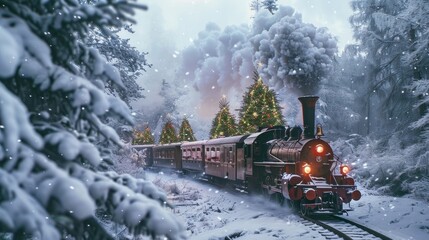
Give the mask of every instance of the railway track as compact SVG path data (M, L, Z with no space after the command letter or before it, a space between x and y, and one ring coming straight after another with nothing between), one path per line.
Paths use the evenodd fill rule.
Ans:
M359 239L370 240L374 239L383 240L392 240L392 238L360 224L347 219L343 218L339 216L331 215L322 215L318 216L314 216L310 217L306 216L300 216L304 219L302 222L303 224L308 226L314 230L319 232L323 236L327 239L337 239L352 240Z

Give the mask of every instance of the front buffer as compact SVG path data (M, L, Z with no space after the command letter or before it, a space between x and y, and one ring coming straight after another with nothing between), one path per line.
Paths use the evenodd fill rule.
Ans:
M343 208L343 203L349 203L353 200L358 201L362 195L355 185L351 178L344 178L344 176L335 176L336 182L335 184L330 184L322 178L311 177L310 181L303 181L301 176L293 174L284 174L282 178L282 195L294 205L303 215L319 213L327 213L342 214L345 210ZM338 184L338 182L352 183L350 185Z

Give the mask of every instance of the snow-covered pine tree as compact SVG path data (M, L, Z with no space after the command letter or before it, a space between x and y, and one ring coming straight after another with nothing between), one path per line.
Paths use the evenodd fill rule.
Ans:
M263 82L256 71L254 74L254 82L243 95L242 105L240 109L239 114L240 119L238 125L239 132L243 134L248 133L256 132L260 127L266 127L278 125L284 125L283 117L281 111L278 100L274 91L269 89Z
M141 75L143 71L146 71L146 67L150 67L151 65L147 63L146 57L147 53L141 52L129 44L129 39L122 39L115 33L120 30L113 31L111 36L102 35L98 29L91 29L91 33L88 38L87 45L95 48L99 50L100 54L104 56L108 62L113 64L119 70L123 84L124 84L125 88L107 82L106 87L109 91L111 93L118 96L130 106L130 103L135 100L142 98L143 96L141 92L143 89L136 81ZM123 28L131 32L133 31L128 25Z
M409 37L410 48L404 53L403 62L405 66L411 69L413 82L410 87L414 91L413 94L417 101L415 105L418 109L419 113L419 119L411 125L413 128L422 130L422 135L425 141L429 144L429 57L428 53L429 43L429 33L428 29L429 23L428 13L429 9L428 1L420 0L408 1L407 7L402 11L399 18L407 23L408 23L408 28L402 29L403 34L407 34ZM429 151L427 153L429 156Z
M94 212L103 212L102 216L128 228L135 235L143 234L178 239L183 238L183 228L170 212L162 209L167 197L150 182L111 172L101 172L97 170L107 156L95 143L104 141L123 145L116 132L104 122L105 116L118 117L130 123L133 121L127 105L120 99L107 93L105 86L112 85L124 88L119 72L102 57L97 49L86 45L89 32L96 28L105 38L112 37L110 28L121 28L123 23L130 21L135 8L146 8L126 0L79 3L75 0L13 1L0 0L0 106L0 221L1 231L6 232L8 237L15 239L63 239L67 238L82 239L113 239L112 234L107 231Z
M171 119L167 119L167 120L162 130L159 143L162 144L166 144L178 142L178 136L177 136L175 128Z
M181 124L179 132L179 141L196 141L192 128L187 118L188 117L184 117Z
M262 6L266 9L272 14L274 14L275 11L279 9L278 8L277 1L279 0L263 0L262 2Z
M212 122L212 126L210 132L210 138L226 137L231 136L238 134L237 127L235 120L235 118L230 112L229 106L229 102L226 99L226 97L222 97L222 98L219 102L219 111L216 115Z
M413 21L408 20L409 16L402 16L401 14L409 1L395 0L355 0L351 2L354 13L350 19L355 34L354 35L359 42L359 51L357 54L365 56L366 68L362 75L365 76L363 86L367 87L366 97L359 99L364 100L367 108L365 116L368 118L367 133L378 136L390 136L392 131L401 131L405 130L416 115L412 110L414 103L412 92L405 89L412 83L413 75L413 66L405 65L403 59L404 55L410 52L415 40L411 41L411 31L414 25ZM407 132L400 134L406 136Z
M424 0L413 1L403 0L355 0L351 2L354 14L351 18L352 27L359 44L359 55L364 57L368 67L363 70L364 79L369 87L366 101L370 128L367 133L378 139L371 146L383 156L368 156L369 162L374 161L373 167L363 167L362 173L366 187L373 187L387 193L398 195L410 194L427 199L429 188L427 174L429 167L428 161L429 157L427 134L426 130L429 123L427 109L429 85L427 81L429 75L428 68L429 61L428 52L428 18L429 4ZM363 144L364 152L368 152L365 147L369 145Z
M354 45L347 45L342 54L338 57L332 73L322 81L321 89L318 94L320 97L317 108L321 113L317 119L317 122L324 125L325 134L334 138L338 137L347 137L351 132L365 135L368 121L362 116L366 116L366 110L364 102L360 99L366 98L367 90L365 86L365 76L361 74L366 70L366 63L364 57L357 54L358 46Z

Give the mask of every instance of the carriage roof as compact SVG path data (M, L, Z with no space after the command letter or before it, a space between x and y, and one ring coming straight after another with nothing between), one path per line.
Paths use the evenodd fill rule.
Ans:
M182 145L182 147L187 147L201 145L205 145L207 141L208 140L199 140L201 141L186 142L185 141Z
M213 145L228 144L235 143L235 144L239 143L243 143L244 141L249 135L240 135L238 136L234 136L221 138L211 139L212 140L207 140L206 145Z
M181 142L176 143L162 144L155 145L154 148L155 149L167 148L171 148L180 147L183 143Z

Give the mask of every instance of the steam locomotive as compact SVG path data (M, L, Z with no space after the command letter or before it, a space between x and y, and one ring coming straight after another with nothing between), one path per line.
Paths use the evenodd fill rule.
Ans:
M221 180L238 185L250 191L262 192L270 197L287 202L303 214L309 214L323 212L342 214L345 210L342 203L349 203L353 200L358 201L361 197L361 193L357 188L353 178L348 175L350 167L341 163L334 153L328 142L321 139L323 132L321 125L317 124L315 133L315 108L318 96L305 96L298 98L302 105L304 131L300 127L286 128L282 126L268 127L251 134L219 138L201 141L176 143L160 145L134 145L133 149L146 151L145 165L149 167L177 170L187 173L197 173L209 178Z

